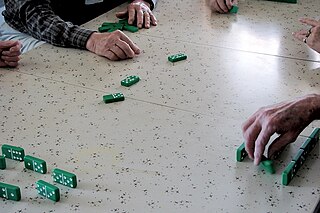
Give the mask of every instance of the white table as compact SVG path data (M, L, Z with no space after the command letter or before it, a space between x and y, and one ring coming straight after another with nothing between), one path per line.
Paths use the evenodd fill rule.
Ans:
M7 170L0 170L0 181L20 186L22 194L22 201L1 201L0 212L152 212L312 212L320 196L320 179L319 145L289 185L281 186L281 173L313 128L320 126L320 122L313 122L283 154L275 163L277 172L273 175L267 174L248 159L240 163L235 162L235 150L243 141L240 126L245 119L260 107L306 94L319 92L320 56L303 44L293 39L291 32L304 27L296 20L302 16L316 17L320 8L318 0L305 1L300 0L298 4L290 4L265 1L249 0L240 2L238 15L222 15L212 14L203 1L186 0L182 2L162 0L154 11L159 21L159 26L127 35L143 50L141 55L131 60L112 62L86 51L60 48L45 44L23 56L19 67L15 69L2 69L0 75L0 144L9 144L23 147L27 154L46 160L50 172L44 175L24 169L23 163L7 160ZM70 189L60 185L61 199L57 204L36 194L35 182L40 179L52 183L51 172L55 167L76 173L79 180L77 189ZM87 28L96 29L104 21L117 21L113 14L125 6L122 6L86 24ZM106 105L102 101L103 94L123 92L127 100ZM129 75L141 76L141 82L129 88L122 87L119 82ZM174 64L167 61L167 56L179 52L187 53L189 59Z

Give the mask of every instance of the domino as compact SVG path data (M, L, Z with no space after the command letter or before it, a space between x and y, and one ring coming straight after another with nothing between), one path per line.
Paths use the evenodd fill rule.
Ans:
M293 157L292 161L296 162L295 163L294 167L293 168L293 172L295 175L305 161L306 159L306 155L308 155L304 153L306 153L303 149L299 149L295 156Z
M129 87L134 84L140 81L140 78L137 76L136 76L132 75L134 76L129 76L123 80L121 81L121 85L124 86Z
M262 158L260 165L269 173L274 174L275 172L275 170L273 165L273 161L272 160L267 158L263 155ZM237 148L236 153L236 161L240 162L244 160L247 155L248 157L248 154L245 149L245 144L243 143Z
M44 174L47 172L47 168L46 163L44 160L27 155L24 158L25 169L26 168L32 170L39 173Z
M38 195L39 194L45 197L47 197L46 198L56 202L60 200L60 193L59 188L46 182L42 180L40 180L36 182L37 188Z
M237 5L233 5L231 9L230 8L229 13L234 14L236 14L238 11L239 7Z
M61 184L72 188L76 188L77 184L77 179L75 174L59 169L58 170L57 168L53 170L52 178L53 176L53 181Z
M6 161L4 156L0 155L0 169L2 170L6 169Z
M25 156L24 149L20 147L13 146L5 144L3 145L2 146L2 155L7 158L19 161L23 161Z
M271 174L274 174L275 172L274 165L273 167L273 162L272 160L267 158L264 156L262 156L262 160L261 163L260 163L265 170L266 171Z
M176 54L174 55L168 56L168 60L171 62L175 62L183 60L186 60L187 59L187 55L186 55L182 53L178 53L180 54Z
M121 101L125 101L123 100L125 99L123 94L121 93L114 93L116 94L111 94L105 95L103 96L103 100L105 103L109 103Z
M248 155L245 149L245 144L243 143L237 148L236 153L236 161L240 162L244 160L244 158Z
M282 185L288 185L291 181L293 178L295 174L294 171L295 161L291 161L287 166L283 172L282 175Z
M9 200L12 200L17 201L21 200L21 192L19 187L17 186L12 185L0 182L0 197L5 198Z
M140 29L138 27L131 25L124 25L123 28L123 30L125 30L133 33L138 31Z

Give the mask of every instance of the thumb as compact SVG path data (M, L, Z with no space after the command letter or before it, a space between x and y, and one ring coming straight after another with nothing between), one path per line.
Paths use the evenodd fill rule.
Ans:
M299 132L286 132L275 139L271 144L268 149L268 157L272 159L279 155L288 144L294 142L298 136L299 134Z
M128 12L126 9L125 11L117 12L116 15L117 18L124 18L128 17Z

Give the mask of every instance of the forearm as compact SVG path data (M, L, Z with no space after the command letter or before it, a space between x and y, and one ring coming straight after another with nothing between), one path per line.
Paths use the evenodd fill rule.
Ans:
M26 1L15 0L6 1L6 10L4 13L6 22L11 26L16 29L22 32L30 35L40 40L45 41L49 43L57 46L70 47L85 48L87 40L93 31L80 28L80 27L64 21L55 14L50 6L49 2L44 0L40 3L34 0Z

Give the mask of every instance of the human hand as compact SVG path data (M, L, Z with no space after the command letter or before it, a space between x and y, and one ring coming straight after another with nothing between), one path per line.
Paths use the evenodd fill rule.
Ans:
M245 147L248 154L251 159L254 159L254 164L258 165L262 158L265 148L268 143L271 136L275 133L280 135L270 144L268 151L268 158L272 157L275 153L279 151L288 144L295 141L304 128L308 126L314 119L318 119L320 116L320 95L314 95L309 95L290 101L281 103L274 105L261 108L245 121L242 127L243 136L245 140Z
M18 66L18 62L20 59L20 57L19 57L21 53L20 50L22 46L20 42L18 41L0 41L0 67L14 67Z
M308 46L319 53L320 53L320 21L308 18L303 18L299 21L305 24L309 25L312 27L308 30L301 30L293 33L294 37L301 41L305 42Z
M86 45L86 48L90 51L98 55L103 56L109 59L114 61L117 60L121 60L129 58L133 58L136 54L140 54L140 50L137 45L132 42L124 33L118 30L110 33L93 33L89 38Z
M117 17L122 19L124 18L128 18L128 23L132 25L136 20L137 26L137 27L142 28L142 27L149 28L150 28L150 23L155 26L157 25L157 20L155 16L153 14L150 8L150 4L142 0L134 0L133 2L129 4L126 10L117 13L116 15Z
M237 4L238 2L238 0L208 0L208 4L212 11L220 13L228 13L232 6Z

